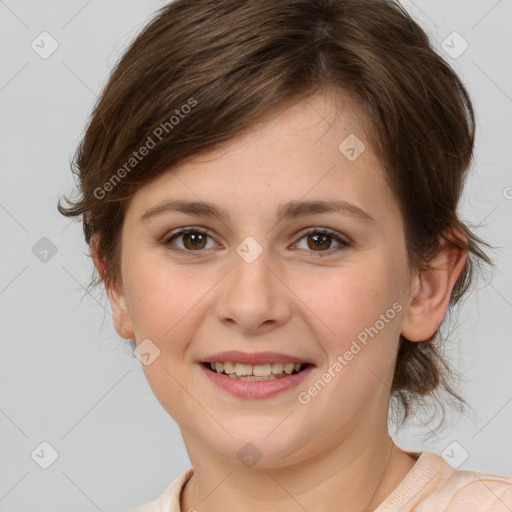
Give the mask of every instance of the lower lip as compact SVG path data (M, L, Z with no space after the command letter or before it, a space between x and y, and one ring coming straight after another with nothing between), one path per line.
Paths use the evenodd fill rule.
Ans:
M265 381L249 381L234 379L223 374L211 371L202 364L199 364L200 368L211 381L218 387L237 397L248 399L269 398L287 390L294 388L304 380L310 373L313 369L313 365L309 365L300 372L288 376L273 380Z

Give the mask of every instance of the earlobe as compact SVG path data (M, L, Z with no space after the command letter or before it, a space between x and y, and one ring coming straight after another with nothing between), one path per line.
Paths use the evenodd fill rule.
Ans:
M432 269L423 271L416 275L414 290L402 326L401 335L411 341L425 341L435 334L446 314L454 286L465 266L467 259L467 252L444 240L438 254L431 263Z
M122 338L129 339L134 337L134 332L129 309L127 301L121 284L113 284L107 279L106 266L104 261L100 254L97 237L93 236L90 242L90 246L91 254L93 258L94 264L105 286L111 307L114 326L115 330Z
M121 338L129 339L134 337L134 332L128 305L123 291L113 286L109 286L107 289L107 293L111 304L114 327Z

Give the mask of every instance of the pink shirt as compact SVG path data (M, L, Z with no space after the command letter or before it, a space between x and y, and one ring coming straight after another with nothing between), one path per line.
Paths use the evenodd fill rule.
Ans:
M440 456L432 452L424 451L420 453L407 452L418 460L397 487L374 512L512 512L512 478L503 476L466 470L455 470ZM179 505L181 491L187 480L193 475L193 468L190 468L175 479L156 500L134 509L130 512L182 512Z

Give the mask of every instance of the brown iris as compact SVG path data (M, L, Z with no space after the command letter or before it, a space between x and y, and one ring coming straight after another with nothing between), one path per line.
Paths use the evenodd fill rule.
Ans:
M183 242L184 246L188 249L203 249L206 242L207 235L202 233L194 232L182 233ZM188 242L190 242L190 246L187 245Z
M331 245L329 241L325 242L327 240L331 238L330 235L326 234L314 234L316 235L312 235L308 236L308 246L312 249L329 249L330 245ZM310 239L314 239L315 241L312 245L309 241ZM323 240L319 245L317 242L319 239Z

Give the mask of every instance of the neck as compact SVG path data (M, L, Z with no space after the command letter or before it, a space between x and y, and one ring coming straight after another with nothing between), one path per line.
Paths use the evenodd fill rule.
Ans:
M338 509L347 512L366 512L376 509L396 487L414 464L415 460L397 447L386 431L379 438L358 435L358 440L327 447L323 452L301 462L279 467L260 467L256 465L250 468L233 464L218 462L218 457L205 457L205 451L190 449L191 445L184 436L195 473L185 486L181 499L181 511L196 510L207 512L221 512L227 509L273 511L277 508L282 512L295 512L301 508L308 510L331 510L334 504L339 504Z

